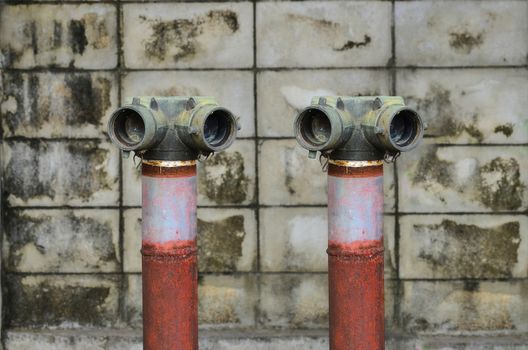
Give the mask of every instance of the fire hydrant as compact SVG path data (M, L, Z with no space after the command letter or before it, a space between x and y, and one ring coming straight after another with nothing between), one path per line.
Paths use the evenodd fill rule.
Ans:
M196 219L197 204L196 165L197 158L226 149L234 142L238 128L238 121L230 111L218 105L213 97L133 97L128 103L114 112L109 121L108 130L111 140L124 152L133 152L142 159L142 249L143 313L143 338L144 348L150 350L171 349L198 350L198 321Z
M310 158L315 158L317 151L328 161L328 218L329 294L330 350L384 350L384 268L383 225L383 160L393 161L401 152L412 150L422 139L425 125L417 112L405 105L402 97L313 97L311 105L300 112L294 121L294 133L299 144L309 151Z

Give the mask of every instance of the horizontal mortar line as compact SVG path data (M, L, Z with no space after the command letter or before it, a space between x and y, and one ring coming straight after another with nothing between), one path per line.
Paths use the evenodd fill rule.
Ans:
M521 282L528 281L528 277L510 277L512 278L503 277L489 278L491 277L486 278L460 277L454 278L405 278L395 279L395 281L408 282L432 282L430 283L439 282Z
M11 210L58 210L62 209L63 210L71 210L84 209L93 210L98 209L109 210L107 209L117 210L121 208L119 205L111 206L72 206L68 205L54 206L11 206L7 205L5 208L6 211Z
M462 143L458 144L454 143L430 143L432 144L427 144L432 146L447 147L491 147L495 146L504 147L524 147L528 146L528 143ZM433 139L431 138L433 137L429 138L427 139Z
M17 142L24 141L33 141L56 142L84 142L88 141L89 142L93 142L110 141L108 137L105 136L107 134L101 134L105 137L98 138L92 137L81 137L77 138L69 137L58 137L54 138L44 137L38 137L16 136L12 136L4 137L2 141L13 141Z
M328 66L314 67L259 67L255 68L251 67L204 67L200 68L196 67L142 68L98 68L44 67L14 68L10 67L2 69L4 72L23 73L77 73L114 72L129 73L152 72L166 72L168 71L181 72L234 71L244 71L262 73L262 72L301 71L328 71L351 70L385 70L389 71L394 69L399 70L432 70L436 69L440 70L459 69L513 69L528 68L528 65L495 66L491 65L489 66L422 66L418 67L410 66L403 66L399 67L389 66L357 66L335 67Z
M493 278L489 277L476 278L470 277L442 278L402 278L384 277L384 281L399 282L425 282L429 283L444 282L523 282L528 281L527 277L497 277ZM136 276L140 276L142 272L27 272L11 271L5 270L6 275L21 276L84 276L88 275L95 276L113 276L117 277ZM235 276L261 276L284 275L327 275L328 271L246 271L233 271L229 272L199 272L199 276Z
M506 211L500 212L496 211L492 212L439 212L409 212L399 211L398 216L419 215L433 215L437 216L442 215L501 215L522 216L526 216L528 213L528 211Z

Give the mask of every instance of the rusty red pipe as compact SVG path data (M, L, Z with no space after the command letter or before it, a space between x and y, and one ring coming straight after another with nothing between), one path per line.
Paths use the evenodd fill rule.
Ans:
M384 350L384 304L383 191L383 161L341 161L331 160L328 169L328 209L329 231L328 243L329 271L329 296L330 350Z
M184 350L198 350L198 330L197 261L196 228L197 195L196 184L196 161L143 161L142 168L142 251L143 307L143 335L144 349L149 350L173 349Z

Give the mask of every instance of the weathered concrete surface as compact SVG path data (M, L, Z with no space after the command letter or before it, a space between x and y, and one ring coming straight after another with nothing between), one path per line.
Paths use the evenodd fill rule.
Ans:
M31 348L35 343L39 343L39 349L46 350L142 350L142 344L140 331L122 330L109 330L71 331L41 331L19 330L7 332L6 342L7 350L25 350ZM326 331L301 331L253 330L249 329L240 331L201 331L200 349L207 350L247 350L251 349L260 350L328 350L328 340ZM505 337L467 337L423 336L416 339L400 338L386 340L386 350L523 350L527 348L527 338Z

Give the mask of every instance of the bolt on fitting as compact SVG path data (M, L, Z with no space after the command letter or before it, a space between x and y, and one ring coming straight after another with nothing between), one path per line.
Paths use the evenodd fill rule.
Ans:
M369 160L384 159L386 155L393 155L413 149L418 145L423 136L425 126L419 114L411 108L407 107L401 97L382 96L359 97L331 96L329 97L313 97L311 105L299 112L294 123L294 133L299 144L310 152L311 158L317 150L328 155L331 159L348 160Z
M133 98L125 105L113 112L108 124L108 131L111 141L125 152L133 151L147 159L156 160L187 160L196 159L200 155L206 155L227 149L234 141L239 127L237 118L227 109L218 105L214 98L197 96L191 97L161 97L144 96Z

